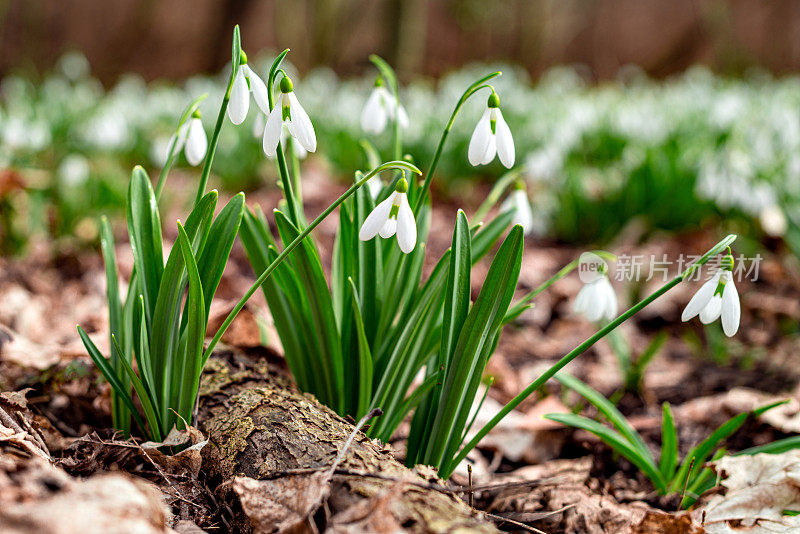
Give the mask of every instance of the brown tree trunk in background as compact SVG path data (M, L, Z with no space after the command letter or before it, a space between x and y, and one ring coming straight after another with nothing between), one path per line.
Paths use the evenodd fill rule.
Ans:
M349 447L335 475L330 479L329 469L353 429L352 425L308 395L298 392L295 386L262 359L256 361L240 354L228 354L221 358L211 358L204 372L198 418L201 429L211 440L202 452L212 483L218 482L217 493L235 507L241 506L255 530L277 525L307 530L309 520L333 532L390 531L397 529L413 532L497 532L493 525L485 521L454 495L430 489L439 483L429 468L409 470L394 459L388 450L359 433Z
M244 17L252 5L252 0L228 0L220 2L215 26L208 32L215 37L208 40L207 63L204 68L207 72L216 72L221 66L226 64L231 59L230 45L233 28L236 24L242 24ZM227 46L222 46L223 42Z
M407 0L399 3L399 15L396 26L396 48L394 52L394 62L399 76L407 79L423 70L424 57L427 44L426 40L428 16L428 2L424 0Z

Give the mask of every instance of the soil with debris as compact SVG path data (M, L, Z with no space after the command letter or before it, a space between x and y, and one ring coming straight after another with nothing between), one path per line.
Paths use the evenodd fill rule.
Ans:
M588 433L565 428L541 416L580 408L576 398L552 383L509 415L470 456L472 476L460 471L444 483L428 468L405 469L402 464L405 431L402 426L391 444L372 442L358 432L348 449L343 446L354 427L293 387L278 347L262 348L256 318L269 318L262 298L254 297L232 326L204 375L198 428L170 434L163 444L121 439L111 431L109 387L98 377L74 330L81 323L103 351L108 349L103 267L98 251L74 251L42 242L24 259L0 259L0 495L0 532L266 532L289 531L371 532L511 531L612 533L617 532L791 532L799 526L794 517L774 513L778 504L787 510L800 509L800 457L794 453L753 460L748 468L727 457L713 465L722 483L689 512L677 512L680 497L661 498L637 470ZM680 323L680 312L699 284L681 284L619 329L636 355L661 331L669 338L645 372L640 392L622 392L622 378L614 352L604 340L570 365L569 371L608 397L617 396L618 406L656 456L660 442L662 401L673 405L682 455L732 415L780 398L791 402L748 423L724 443L733 452L800 433L800 355L797 332L800 321L800 266L778 243L768 243L757 280L737 283L742 300L742 328L732 341L694 323ZM570 305L582 283L573 274L537 298L535 307L506 329L486 372L496 379L478 421L488 418L542 371L590 335L595 327L571 312ZM710 227L690 235L643 237L627 231L607 249L615 253L675 257L708 249L722 232ZM532 237L526 243L518 296L543 282L583 249ZM237 243L212 308L209 330L214 330L254 277ZM437 201L429 246L431 258L448 247L456 207ZM312 216L340 186L310 172L305 198ZM614 281L622 306L658 287L660 278L638 284ZM322 257L329 257L336 224L334 217L319 227ZM273 206L280 193L265 189L251 194L247 202ZM117 249L122 277L129 275L132 261L123 244ZM473 280L482 280L487 265L478 264Z

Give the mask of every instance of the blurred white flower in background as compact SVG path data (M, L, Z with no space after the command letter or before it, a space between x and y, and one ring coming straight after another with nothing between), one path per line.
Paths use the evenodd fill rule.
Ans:
M526 191L521 184L514 189L500 206L500 212L504 212L510 210L516 210L511 224L522 226L524 236L530 234L534 228L534 218L530 202Z
M363 108L361 115L361 125L363 130L368 133L379 134L383 132L388 122L397 120L400 127L404 129L408 127L409 123L408 116L403 106L394 97L384 85L383 78L379 76L376 80L375 85Z
M65 187L75 187L83 185L88 180L90 173L90 166L88 161L83 155L77 154L69 154L60 163L56 172L59 180Z

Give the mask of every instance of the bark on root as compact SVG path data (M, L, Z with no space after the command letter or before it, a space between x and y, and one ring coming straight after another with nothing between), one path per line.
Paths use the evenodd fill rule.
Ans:
M313 396L302 393L263 358L256 359L237 353L227 353L209 360L202 380L198 419L202 431L211 439L204 451L204 463L212 480L217 482L220 496L244 510L250 524L237 526L259 532L295 529L341 532L405 530L411 532L496 532L496 528L454 495L432 489L440 483L432 469L421 467L410 470L395 460L387 448L358 432L333 477L325 476L353 429L352 425L318 402ZM252 491L261 492L254 498Z

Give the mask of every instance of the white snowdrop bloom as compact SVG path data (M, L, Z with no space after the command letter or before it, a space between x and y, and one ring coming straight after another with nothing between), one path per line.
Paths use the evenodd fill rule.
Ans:
M375 82L375 86L365 104L361 114L361 125L363 130L368 133L379 134L383 132L389 120L393 120L397 119L400 127L404 129L408 127L409 123L408 116L404 108L385 87L382 77L378 77Z
M173 151L176 153L183 149L187 161L190 165L195 166L202 162L206 154L208 146L207 136L203 127L199 112L195 112L190 120L181 125L176 135L176 143ZM171 141L167 147L167 157L170 156L169 152Z
M759 214L759 221L765 233L772 237L781 237L786 233L788 226L788 222L786 216L781 208L774 204L762 209Z
M488 100L487 108L477 124L471 138L468 150L468 160L474 166L490 163L497 154L501 162L506 168L511 168L515 160L515 151L514 142L509 128L505 121L499 108L499 97L493 91Z
M58 167L57 174L62 184L68 187L76 187L82 185L88 180L90 173L90 168L88 160L83 156L79 154L70 154L64 158Z
M705 282L688 303L681 316L682 321L688 321L698 315L703 324L708 324L721 317L723 331L729 338L736 334L739 328L741 311L738 293L734 284L732 273L734 258L729 254L723 260L721 268L712 278Z
M506 199L501 206L499 211L503 212L514 209L515 214L512 220L512 225L521 225L524 235L528 235L533 231L534 223L534 217L530 202L525 189L521 187L517 187Z
M275 157L282 132L282 126L285 125L290 135L308 152L315 152L317 144L314 128L307 114L299 102L293 91L293 85L290 79L284 75L280 82L280 88L281 92L268 116L263 135L263 149L267 157Z
M231 89L230 97L228 107L228 115L232 123L237 125L242 123L245 119L249 109L250 95L251 91L256 103L263 113L269 114L269 100L267 87L261 78L248 66L246 54L242 51L242 61L235 76Z
M585 315L588 320L594 322L604 319L611 320L617 315L617 299L615 293L607 275L603 274L584 284L577 296L573 304L573 311Z
M394 192L385 200L380 203L366 218L359 232L359 238L363 241L369 240L378 235L387 240L396 234L398 243L402 252L408 254L415 248L417 233L415 218L407 197L408 184L405 178L401 178L398 182Z
M267 117L259 114L255 122L254 129L254 137L261 137L264 131ZM291 144L294 155L300 160L304 160L309 152L299 143L295 141ZM281 144L285 146L288 133L288 127L284 124L281 131L280 140ZM269 159L276 159L272 155Z

